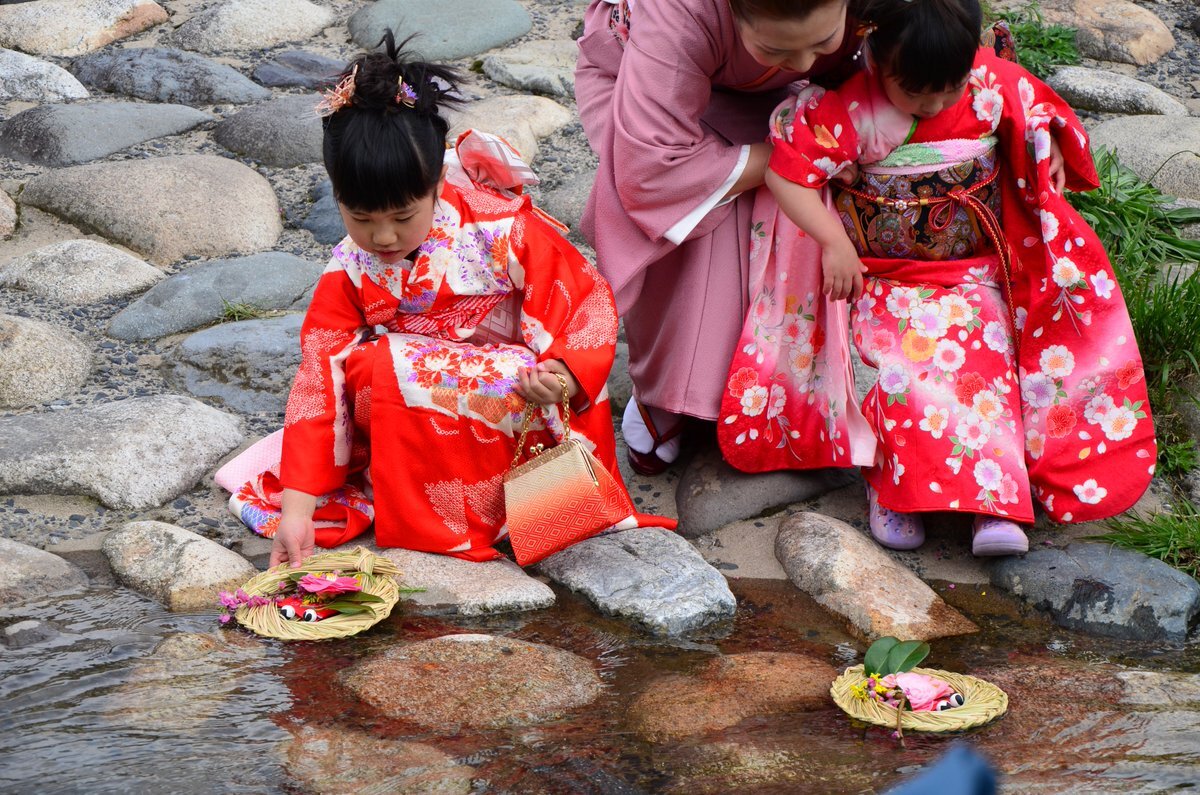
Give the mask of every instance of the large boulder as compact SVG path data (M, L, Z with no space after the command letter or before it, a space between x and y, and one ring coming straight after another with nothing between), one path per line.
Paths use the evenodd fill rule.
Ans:
M336 201L333 195L332 186L328 179L314 187L311 195L312 203L299 226L311 232L318 243L331 246L336 244L346 237L346 229Z
M521 91L544 94L568 98L574 98L574 72L578 51L576 43L570 40L542 40L529 43L483 58L482 68L487 76L499 83Z
M24 203L47 210L80 227L93 229L163 265L188 255L217 256L260 250L273 246L283 229L275 194L265 178L248 167L229 159L208 155L185 155L82 165L51 171L29 180L21 197Z
M224 147L236 153L247 156L268 165L287 168L321 161L323 133L321 118L313 111L320 98L315 95L291 95L249 107L227 118L215 128L214 137Z
M340 726L302 726L295 730L291 739L285 741L280 749L288 776L299 784L302 791L314 795L339 795L343 793L380 792L405 793L409 795L469 795L473 790L474 769L455 760L431 745L389 738Z
M44 404L74 392L82 385L90 373L92 359L90 349L70 331L47 323L17 316L0 314L0 407L13 408Z
M1154 63L1175 47L1175 40L1169 28L1154 12L1126 0L1052 0L1042 4L1042 12L1046 22L1078 28L1077 41L1080 51L1086 56L1100 60L1127 63L1143 66Z
M1102 122L1090 131L1093 148L1106 148L1115 152L1122 162L1144 179L1149 179L1165 193L1187 199L1200 200L1200 153L1200 118L1152 116L1143 115L1116 118Z
M403 586L422 590L401 596L407 601L418 606L448 611L463 616L472 616L536 610L552 606L556 600L553 590L544 583L528 575L517 565L506 559L476 563L447 556L396 548L377 550L379 554L395 562L401 571Z
M244 412L283 412L293 377L301 359L300 334L303 317L299 314L290 314L282 317L226 323L193 333L183 340L170 355L175 377L190 394L203 398L215 399L229 408Z
M499 135L514 147L527 162L531 163L536 160L539 149L538 140L548 136L573 121L573 113L549 98L532 96L496 96L472 103L461 110L451 111L447 114L451 124L449 140L454 140L458 134L468 129L474 129Z
M219 4L211 5L182 24L173 35L174 42L186 49L216 54L232 51L254 50L270 48L286 42L306 40L316 35L333 22L333 12L306 0L225 0Z
M264 101L271 97L270 91L256 84L233 68L192 53L170 48L127 48L103 51L77 60L72 66L72 71L84 84L101 90L155 102L177 103L194 106L227 103L237 104Z
M290 87L295 86L311 89L325 88L335 82L337 77L345 67L345 61L333 59L311 52L296 50L290 50L278 54L256 67L252 75L255 80L266 86Z
M40 0L36 2L0 6L0 46L40 55L70 56L83 54L167 21L167 11L151 0Z
M121 297L146 289L163 278L162 272L124 251L94 240L79 239L55 243L15 257L0 267L0 286L18 289L67 305L85 305Z
M8 194L0 189L0 239L10 239L15 232L19 219L16 204Z
M48 62L13 50L0 49L0 102L19 100L38 102L54 102L88 97L88 91L76 78L64 69Z
M411 47L429 61L442 61L467 57L498 46L527 33L531 28L531 18L523 6L514 0L443 0L433 3L422 0L378 0L356 12L349 20L349 28L353 42L363 49L376 48L387 29L393 30L398 42L417 33Z
M1073 108L1108 113L1183 116L1190 115L1184 104L1160 89L1136 79L1107 70L1084 67L1065 66L1059 68L1047 80L1048 85L1063 97Z
M7 607L38 599L50 594L83 590L89 583L84 571L53 554L0 536L0 603Z

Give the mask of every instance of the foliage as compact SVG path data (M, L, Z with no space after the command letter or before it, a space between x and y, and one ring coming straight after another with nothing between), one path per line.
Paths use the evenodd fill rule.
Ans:
M1160 511L1149 516L1123 515L1106 521L1108 532L1096 538L1161 560L1195 578L1200 578L1200 512L1194 504L1187 500L1179 500L1172 509Z
M1078 64L1081 59L1076 43L1076 28L1060 25L1049 25L1044 22L1039 5L1035 2L1016 10L1001 12L997 14L988 13L988 17L1008 22L1015 41L1018 62L1039 78L1044 80L1057 66Z
M251 303L239 302L230 302L222 297L222 321L240 321L261 318L271 316L273 312Z
M931 651L927 643L913 640L900 642L897 638L889 636L875 641L868 649L864 659L864 670L868 675L875 674L882 676L910 671L926 658Z

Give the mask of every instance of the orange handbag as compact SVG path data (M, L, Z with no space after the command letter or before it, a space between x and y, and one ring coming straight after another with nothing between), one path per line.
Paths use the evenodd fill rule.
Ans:
M562 410L564 433L562 442L548 450L537 444L530 450L534 457L518 466L536 405L527 402L523 419L523 427L511 467L503 480L509 537L517 563L523 566L534 563L573 544L591 537L633 515L634 509L625 489L578 439L571 439L569 397L565 378L557 375L563 390Z

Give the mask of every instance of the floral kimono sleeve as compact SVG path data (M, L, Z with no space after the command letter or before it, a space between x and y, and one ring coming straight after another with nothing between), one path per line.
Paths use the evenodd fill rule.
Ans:
M859 159L859 138L847 107L839 92L810 87L805 89L795 98L782 103L771 118L770 142L774 145L768 168L789 181L814 189L822 187L834 176Z

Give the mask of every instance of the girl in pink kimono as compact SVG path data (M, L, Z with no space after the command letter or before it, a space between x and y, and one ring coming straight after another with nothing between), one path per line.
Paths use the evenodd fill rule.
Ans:
M1155 469L1156 451L1141 362L1121 293L1099 239L1063 198L1062 187L1087 190L1098 184L1083 128L1063 100L1017 65L976 47L982 17L977 0L871 0L864 14L877 27L867 37L871 66L834 92L808 88L775 112L768 187L755 209L754 301L727 384L718 436L732 464L746 470L859 464L868 483L871 532L885 547L912 548L924 541L920 511L959 511L975 514L973 548L976 555L1018 554L1029 547L1021 525L1032 523L1035 498L1057 522L1090 521L1123 512L1143 494ZM844 301L854 297L849 330L863 362L879 374L858 411L851 386ZM818 250L823 274L810 266ZM838 188L836 174L851 184Z
M625 326L635 398L627 407L623 429L634 469L645 474L661 472L678 454L683 414L708 420L717 418L726 371L747 309L749 235L753 189L761 185L770 147L764 140L771 108L779 101L783 87L803 76L843 76L854 68L852 57L861 40L849 0L593 0L586 17L576 73L576 97L585 132L600 161L596 179L582 222L583 233L596 249L598 267L612 285Z

